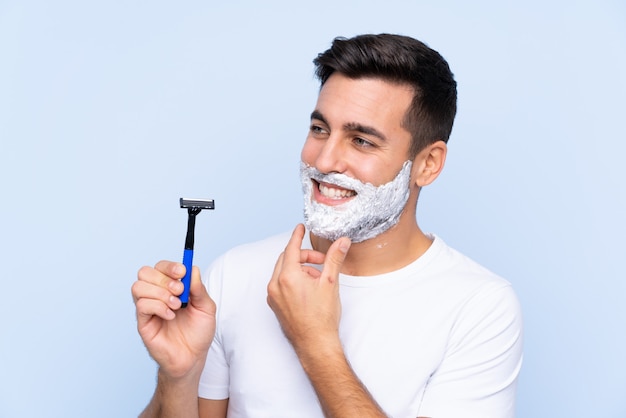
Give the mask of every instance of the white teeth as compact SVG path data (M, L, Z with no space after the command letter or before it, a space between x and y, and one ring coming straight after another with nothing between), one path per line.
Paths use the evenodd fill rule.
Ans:
M342 189L338 189L330 187L320 184L319 186L319 190L323 196L333 199L338 199L350 197L354 196L356 193L351 190Z

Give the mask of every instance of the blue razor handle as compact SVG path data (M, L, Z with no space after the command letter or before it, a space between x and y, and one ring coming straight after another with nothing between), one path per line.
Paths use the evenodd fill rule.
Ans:
M183 263L186 268L186 272L182 280L184 287L183 293L179 296L182 303L182 307L186 307L188 303L192 269L193 261L193 249L184 249Z

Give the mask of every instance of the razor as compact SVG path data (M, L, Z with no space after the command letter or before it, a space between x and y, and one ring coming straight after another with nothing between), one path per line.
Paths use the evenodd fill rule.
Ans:
M183 263L186 268L186 272L182 280L184 287L183 293L180 296L183 308L187 306L189 299L189 290L190 286L193 261L195 224L196 215L200 213L203 209L214 209L214 200L210 199L196 199L180 198L180 208L186 208L188 212L188 223L184 250Z

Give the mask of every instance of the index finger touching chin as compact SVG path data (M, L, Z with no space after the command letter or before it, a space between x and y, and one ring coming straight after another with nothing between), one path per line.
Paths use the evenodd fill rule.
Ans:
M284 253L284 259L286 263L301 263L301 249L304 236L305 232L304 224L298 224L294 230L286 247Z

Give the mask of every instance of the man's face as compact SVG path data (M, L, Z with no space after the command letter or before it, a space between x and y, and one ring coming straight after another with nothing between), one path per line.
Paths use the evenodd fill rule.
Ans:
M333 74L324 85L320 92L316 107L311 116L311 127L301 154L304 165L323 174L339 174L371 186L391 185L397 189L401 186L399 192L390 194L388 190L384 196L385 202L366 203L356 212L363 212L386 206L386 200L394 194L400 194L403 201L397 203L392 212L398 216L405 205L409 186L410 166L406 169L406 164L411 137L410 133L402 127L402 122L413 97L412 88L375 79L350 79L340 74ZM337 181L327 181L303 178L305 193L310 180L310 201L319 209L327 213L335 209L339 212L356 204L359 199L358 186L350 187L351 181L340 181L341 175ZM339 238L331 234L329 239Z

